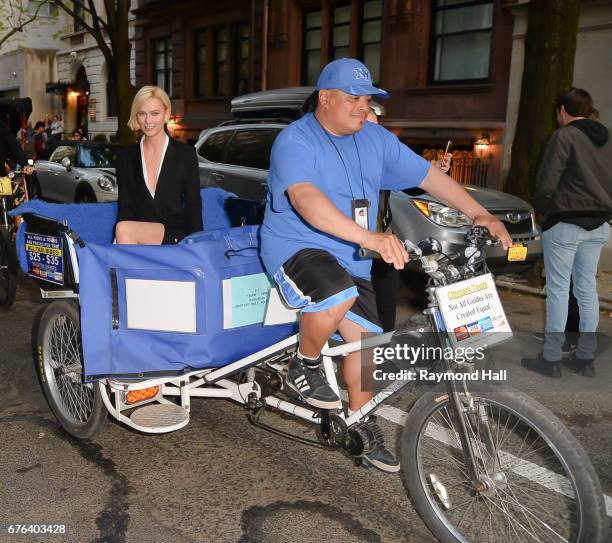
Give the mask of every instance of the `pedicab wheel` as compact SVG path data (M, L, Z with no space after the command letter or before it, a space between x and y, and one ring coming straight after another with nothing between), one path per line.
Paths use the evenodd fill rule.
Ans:
M6 308L11 307L14 302L16 293L16 284L17 280L16 275L17 262L14 244L11 242L9 230L0 226L0 306Z
M443 543L468 542L514 542L518 541L600 543L606 541L607 522L605 505L599 480L583 448L559 419L547 409L519 391L498 387L488 391L473 393L475 411L469 412L467 401L462 412L478 464L478 482L475 486L469 478L457 431L459 422L444 391L427 393L417 401L407 417L403 430L401 463L404 483L417 511L431 532Z
M58 300L43 308L36 317L33 325L34 359L40 384L50 408L58 421L67 432L78 438L90 438L102 429L107 415L98 383L83 383L83 370L79 311L77 302Z

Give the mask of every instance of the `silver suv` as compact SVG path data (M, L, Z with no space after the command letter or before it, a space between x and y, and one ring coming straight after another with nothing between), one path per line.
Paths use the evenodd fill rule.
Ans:
M304 100L314 91L310 86L261 92L232 99L232 112L237 119L213 128L202 131L196 144L200 163L201 187L220 187L246 200L261 201L265 200L271 147L278 133L290 122L299 117ZM448 207L418 188L390 193L391 227L399 238L417 241L432 236L440 241L444 253L462 259L466 245L464 237L472 221L458 211ZM532 207L522 199L499 191L468 185L464 186L476 200L503 222L516 243L524 245L527 249L526 260L509 262L506 253L501 246L488 249L488 265L496 271L521 271L527 269L541 256L542 251L540 227L536 224Z

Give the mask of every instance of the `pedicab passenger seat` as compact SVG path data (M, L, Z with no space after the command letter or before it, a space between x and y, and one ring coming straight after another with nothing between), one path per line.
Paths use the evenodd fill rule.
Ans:
M33 200L15 211L26 218L21 234L42 215L47 226L64 222L84 240L83 246L75 243L80 279L78 287L80 305L85 381L105 378L142 379L183 374L192 370L222 367L268 348L297 333L297 325L293 323L265 325L263 321L272 283L265 273L259 254L259 227L254 225L232 228L233 219L226 214L225 201L231 194L207 188L204 192L204 225L222 227L190 235L181 244L168 246L116 245L111 244L116 213L115 204L51 204ZM19 245L20 253L26 253L23 238Z
M117 215L117 203L98 203L76 204L52 203L36 199L24 203L10 212L11 216L23 215L25 222L20 226L17 236L16 243L20 265L24 273L28 273L25 245L25 231L49 235L57 235L68 228L77 236L86 243L93 243L99 245L109 245L113 243L115 226ZM228 200L241 202L234 194L219 188L214 187L201 190L202 207L204 231L230 227L234 225L232 219L228 214L229 204Z

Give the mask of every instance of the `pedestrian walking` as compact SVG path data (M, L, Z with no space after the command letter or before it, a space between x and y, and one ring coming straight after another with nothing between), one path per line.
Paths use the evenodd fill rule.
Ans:
M610 228L608 222L612 216L612 146L607 128L591 117L594 111L592 97L583 89L571 88L557 103L557 118L560 128L554 132L547 144L537 177L535 202L537 210L544 214L542 239L547 290L545 339L542 353L536 359L523 359L521 364L528 369L553 377L561 377L562 347L565 339L570 281L573 280L573 293L578 303L580 316L579 335L575 354L566 361L566 366L586 376L593 376L595 372L593 363L597 347L596 332L599 321L599 310L596 277L598 263L602 247L607 242Z

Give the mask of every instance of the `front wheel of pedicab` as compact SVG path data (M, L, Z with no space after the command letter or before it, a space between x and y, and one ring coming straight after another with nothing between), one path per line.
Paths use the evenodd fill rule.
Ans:
M500 386L494 386L486 390L472 392L470 400L461 394L461 416L474 451L474 458L479 483L474 484L459 437L460 421L445 390L427 392L414 404L405 422L402 438L402 471L405 485L421 518L441 543L459 543L487 541L504 542L530 541L546 543L602 543L609 540L606 535L608 522L604 498L597 475L584 449L559 419L545 407L520 391Z
M56 300L41 309L34 320L32 336L33 341L34 361L38 378L45 397L51 410L63 428L70 434L81 439L90 438L101 430L105 422L107 415L98 382L84 383L84 378L80 320L78 304L74 301Z

